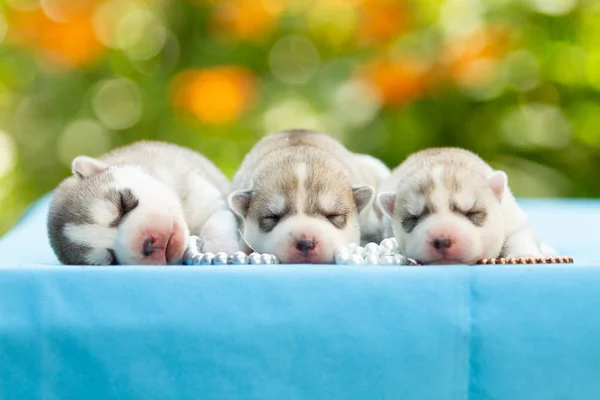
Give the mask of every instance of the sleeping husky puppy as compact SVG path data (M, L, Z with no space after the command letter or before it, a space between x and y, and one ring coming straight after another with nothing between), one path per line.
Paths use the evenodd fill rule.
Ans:
M527 217L517 204L509 188L506 173L494 170L478 156L466 150L457 148L433 148L418 152L410 156L392 172L391 176L382 185L377 201L386 215L384 219L386 235L394 235L398 243L400 252L425 264L472 264L482 258L509 257L538 257L555 255L553 250L540 244L529 224Z
M50 207L47 224L50 243L59 260L65 264L99 265L116 264L178 264L187 248L189 234L198 235L204 240L204 251L225 251L231 253L238 250L236 220L226 203L226 195L230 190L230 182L210 161L194 151L171 144L159 142L139 142L115 150L98 159L80 155L72 161L72 175L64 180L55 191Z
M384 164L370 156L352 153L330 136L310 131L292 130L268 135L261 139L246 156L233 179L232 185L234 190L229 197L230 208L238 215L243 230L240 245L257 251L276 254L283 263L332 263L335 249L350 242L359 242L362 233L363 241L380 239L382 235L381 212L373 207L374 191L381 180L389 176L390 171Z

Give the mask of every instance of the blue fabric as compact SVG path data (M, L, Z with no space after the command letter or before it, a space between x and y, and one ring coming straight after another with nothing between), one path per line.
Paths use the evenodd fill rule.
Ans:
M72 267L59 265L44 236L48 197L38 202L0 242L0 400L9 399L369 399L600 399L600 259L595 229L600 223L600 200L521 200L541 238L563 254L575 257L575 265L446 267L306 266L297 265L198 267Z

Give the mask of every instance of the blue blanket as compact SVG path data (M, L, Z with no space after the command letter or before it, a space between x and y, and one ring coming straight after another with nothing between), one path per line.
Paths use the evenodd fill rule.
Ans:
M40 200L0 242L0 399L330 399L507 399L600 399L600 242L594 228L600 224L600 201L570 200L521 200L541 238L576 261L575 265L410 267L278 265L274 266L148 267L71 267L59 265L44 236L48 197Z

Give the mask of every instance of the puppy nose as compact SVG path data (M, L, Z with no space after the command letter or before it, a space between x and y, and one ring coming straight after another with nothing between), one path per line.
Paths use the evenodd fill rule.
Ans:
M143 246L143 255L147 257L151 255L156 250L155 243L155 238L151 236L148 236L145 240Z
M316 245L315 241L313 240L304 239L299 241L296 244L296 248L299 252L300 251L306 255L310 252L315 249Z
M439 250L445 250L451 247L452 243L453 242L449 239L435 239L432 243L433 247L434 247Z

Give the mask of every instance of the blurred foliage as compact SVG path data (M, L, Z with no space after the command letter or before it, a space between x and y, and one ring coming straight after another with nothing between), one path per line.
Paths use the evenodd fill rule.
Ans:
M454 145L473 149L495 166L506 170L516 195L544 197L599 197L598 173L600 165L600 3L592 0L196 0L3 0L0 11L0 232L4 233L30 203L53 188L70 172L70 161L78 154L97 156L113 148L144 138L167 140L202 151L231 177L247 150L265 133L287 128L311 128L326 131L342 140L350 149L378 156L392 168L410 153L428 146Z

